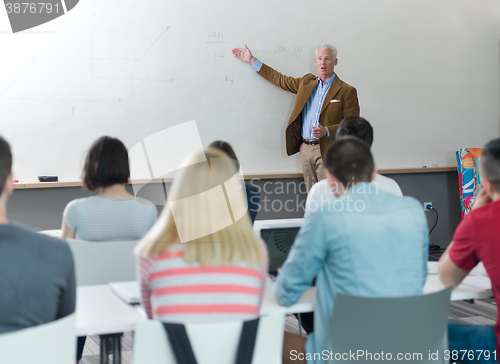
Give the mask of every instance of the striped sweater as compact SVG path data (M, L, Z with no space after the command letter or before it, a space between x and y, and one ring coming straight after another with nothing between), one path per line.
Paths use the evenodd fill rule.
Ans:
M174 246L159 257L149 258L139 257L137 261L137 272L142 298L148 317L167 322L189 323L247 320L257 317L264 289L264 271L243 262L238 264L213 267L202 267L199 263L189 264L183 260L184 248L182 244L177 252Z
M156 206L149 201L140 198L120 199L114 199L97 196L92 196L84 198L76 199L68 203L63 213L64 220L68 227L75 232L76 238L88 241L124 241L141 239L146 234L156 221L158 213Z

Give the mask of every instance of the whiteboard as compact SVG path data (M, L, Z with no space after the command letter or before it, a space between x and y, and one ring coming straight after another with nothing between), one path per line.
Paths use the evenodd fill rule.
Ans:
M92 141L103 135L118 136L131 150L148 137L195 119L197 135L179 135L178 141L204 146L217 139L230 141L240 159L244 173L301 171L299 155L288 157L285 152L285 128L296 96L267 83L250 66L232 57L230 49L247 44L256 57L286 75L300 77L309 72L317 74L314 59L315 45L327 42L337 46L339 63L334 70L341 79L357 88L362 116L372 122L375 133L373 150L378 168L408 168L426 165L455 166L454 151L464 147L481 147L490 139L499 136L500 86L500 2L496 0L363 0L254 1L148 0L82 0L73 10L53 21L21 33L11 34L6 14L0 9L0 35L2 50L0 80L0 132L13 144L14 170L19 181L34 181L38 175L58 175L61 181L79 178L85 154ZM165 159L180 161L183 156L174 152L163 155ZM148 168L137 168L147 174Z

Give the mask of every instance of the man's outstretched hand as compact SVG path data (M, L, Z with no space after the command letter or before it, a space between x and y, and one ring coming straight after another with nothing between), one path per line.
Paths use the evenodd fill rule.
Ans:
M251 52L245 44L245 48L236 48L232 49L232 54L237 58L245 62L252 64L256 61L256 60L255 56L254 58Z

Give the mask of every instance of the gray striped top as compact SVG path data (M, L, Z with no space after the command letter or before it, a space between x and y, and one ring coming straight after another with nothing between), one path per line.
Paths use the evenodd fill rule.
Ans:
M70 202L66 207L63 214L64 219L68 227L72 230L76 232L75 238L88 241L126 241L140 239L146 234L156 221L158 213L156 206L147 200L139 198L126 199L122 200L92 196L86 198L76 199Z

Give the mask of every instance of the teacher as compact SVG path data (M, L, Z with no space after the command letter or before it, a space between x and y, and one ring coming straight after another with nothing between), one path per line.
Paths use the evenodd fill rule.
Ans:
M245 48L234 48L232 52L234 56L245 62L249 63L263 78L286 91L297 94L296 100L286 128L286 145L287 155L292 155L300 151L304 179L308 193L314 183L325 178L322 158L330 142L335 136L338 125L343 118L350 116L359 116L360 112L356 89L343 81L335 74L334 69L338 62L336 48L329 44L324 44L317 47L315 60L318 70L319 78L310 73L300 78L285 76L255 58L245 44Z

